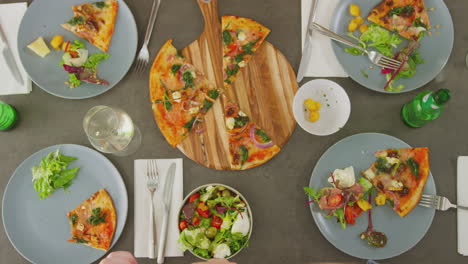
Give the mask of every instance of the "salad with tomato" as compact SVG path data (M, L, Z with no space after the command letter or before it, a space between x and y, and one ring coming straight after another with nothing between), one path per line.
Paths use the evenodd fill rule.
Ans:
M328 180L332 187L325 187L320 189L305 187L304 190L310 199L309 203L317 203L320 209L327 211L327 216L336 218L343 228L356 223L356 218L360 216L365 211L372 209L372 205L368 202L367 197L373 192L373 186L368 180L362 177L356 182L354 172L354 168L351 166L344 169L336 169L331 174Z
M248 246L248 242L251 231L251 216L247 204L242 199L238 193L230 189L226 186L218 185L208 185L201 188L189 196L186 201L181 210L179 218L179 228L180 232L179 243L183 250L189 250L197 256L204 259L219 258L227 258L234 255L243 248Z

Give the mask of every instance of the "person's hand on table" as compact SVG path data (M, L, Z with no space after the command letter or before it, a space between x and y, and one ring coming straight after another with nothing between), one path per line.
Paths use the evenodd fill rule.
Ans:
M111 253L105 258L101 260L99 264L137 264L137 262L133 255L129 252L123 251L117 251Z
M237 263L231 262L227 261L229 260L223 259L210 259L209 261L205 262L197 262L192 264L235 264Z

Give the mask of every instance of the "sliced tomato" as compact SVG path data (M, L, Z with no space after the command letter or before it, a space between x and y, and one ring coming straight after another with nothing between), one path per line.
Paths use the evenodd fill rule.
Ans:
M200 193L198 192L193 194L192 194L189 199L189 203L192 203L193 202L200 197Z
M200 216L207 218L211 215L210 214L209 208L204 202L200 202L197 207L197 209L196 209Z
M192 225L194 226L198 226L200 223L200 219L197 217L193 217L192 220Z
M211 222L211 226L216 227L214 228L220 229L221 226L223 222L222 218L219 217L215 215L213 215Z
M355 223L355 218L360 216L362 214L363 210L359 207L357 203L356 203L352 206L346 206L345 213L345 219L348 224L354 225Z
M188 226L188 222L186 220L182 220L179 224L179 228L181 231L187 228Z
M340 194L335 194L327 198L327 202L328 206L332 207L336 207L336 206L340 205L343 199L343 196Z

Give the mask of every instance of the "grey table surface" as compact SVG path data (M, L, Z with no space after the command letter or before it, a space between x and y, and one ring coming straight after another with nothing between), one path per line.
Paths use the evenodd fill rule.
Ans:
M302 187L307 185L314 165L323 152L334 143L343 138L360 132L380 132L395 136L414 146L428 146L431 150L431 167L439 193L456 201L456 158L461 155L468 155L468 144L466 137L468 130L467 116L468 111L467 96L468 70L465 65L465 56L468 49L468 31L464 28L468 23L468 2L464 0L446 1L452 15L456 33L453 52L447 65L438 77L420 90L399 95L385 95L368 90L347 78L332 79L345 87L352 103L352 112L348 124L336 134L325 137L311 136L298 127L279 155L272 161L258 168L242 172L215 171L199 165L184 156L180 151L169 146L162 136L154 122L148 97L148 79L140 77L131 72L115 87L108 92L92 99L73 101L54 97L35 87L30 95L2 96L0 99L15 106L21 115L21 121L14 130L0 133L0 197L4 194L4 189L11 175L20 162L39 149L59 143L71 143L90 146L81 127L82 118L88 109L96 105L119 106L128 112L143 133L143 144L137 153L125 158L107 155L121 173L127 186L129 198L129 213L125 229L113 250L133 250L134 227L133 214L133 160L141 158L184 158L184 194L199 185L211 182L221 182L235 187L245 195L251 204L255 217L254 228L250 246L232 260L242 264L253 263L365 263L340 252L327 242L313 222ZM300 60L300 0L219 0L221 14L234 14L253 18L273 29L268 41L279 47L297 71ZM437 213L429 231L419 244L403 255L380 262L385 263L466 263L467 259L457 254L456 211ZM176 47L182 48L197 38L203 29L202 17L195 0L163 0L150 46L150 51L153 58L166 39L174 38ZM423 89L434 90L439 88L449 88L453 93L453 97L440 119L420 129L412 129L405 126L400 119L400 107ZM135 16L139 31L140 44L143 38L152 0L126 0ZM2 225L0 229L0 263L28 263L15 250L9 242ZM167 264L190 263L197 260L187 252L183 258L168 258ZM139 263L156 263L147 259L139 259ZM10 0L0 0L0 3L17 2Z

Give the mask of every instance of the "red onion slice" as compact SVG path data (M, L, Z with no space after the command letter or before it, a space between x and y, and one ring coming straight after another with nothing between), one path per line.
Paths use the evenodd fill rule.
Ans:
M256 140L255 135L255 125L252 125L250 129L250 137L251 139L254 143L256 147L263 149L265 149L273 146L274 144L271 140L268 142L264 143L260 143Z

